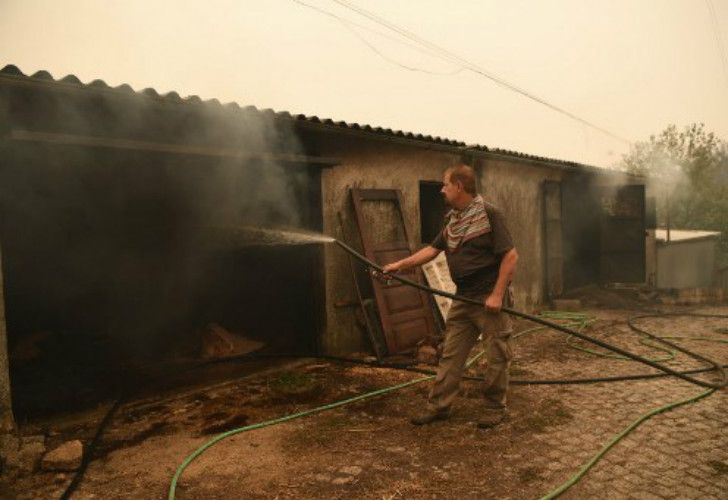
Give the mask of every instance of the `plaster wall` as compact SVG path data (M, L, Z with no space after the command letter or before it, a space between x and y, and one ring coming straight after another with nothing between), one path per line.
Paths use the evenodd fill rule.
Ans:
M359 138L336 138L319 144L320 154L341 159L341 164L325 170L322 176L323 224L325 233L340 238L342 235L337 213L341 212L346 240L356 248L360 246L357 227L349 192L351 187L370 188L393 188L402 190L404 201L403 212L410 242L414 249L421 248L420 229L419 181L440 181L443 169L462 160L459 153L373 140L364 141ZM489 159L480 157L474 162L481 181L480 189L485 198L505 211L514 241L521 257L514 284L518 308L530 310L542 300L543 276L541 183L546 179L559 181L563 175L561 170L528 162ZM327 244L325 250L326 316L326 329L322 334L320 346L324 352L339 353L370 349L368 341L357 325L354 306L340 307L335 305L356 301L356 295L347 256L337 247Z
M543 278L545 274L544 266L542 225L543 213L541 186L544 180L560 181L563 174L561 170L533 164L506 160L496 160L485 158L480 161L482 172L480 191L486 200L502 209L507 219L512 238L519 254L519 260L513 283L517 309L528 311L543 300Z

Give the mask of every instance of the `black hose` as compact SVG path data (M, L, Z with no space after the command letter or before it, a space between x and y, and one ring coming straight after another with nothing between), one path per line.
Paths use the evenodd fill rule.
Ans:
M678 349L692 358L713 365L710 371L717 370L721 377L721 381L716 384L697 379L686 374L602 341L594 338L572 329L526 313L503 307L502 311L513 316L519 317L569 334L586 341L657 369L665 373L682 379L699 386L714 389L719 389L728 385L728 378L721 365L707 358L682 348ZM333 240L336 244L366 265L380 273L388 276L397 281L424 291L459 301L477 305L482 305L481 301L434 289L416 282L394 274L388 274L379 266L339 240ZM675 345L658 337L650 336L661 342L674 346Z
M658 373L656 374L635 374L607 377L579 378L569 379L511 379L509 383L515 385L573 385L612 382L641 380L658 378L672 376L671 374L665 373ZM434 375L436 372L432 370L416 368L417 367L407 367L399 369L418 373ZM711 367L680 371L679 373L685 374L702 373L712 371L715 369ZM483 382L483 377L464 375L462 379ZM724 368L728 368L728 365L720 365Z
M340 356L315 354L315 353L249 353L198 362L186 369L191 370L216 364L238 362L253 361L263 359L290 358L306 358L362 365L375 368L400 370L428 375L436 375L435 371L430 369L417 367L415 360L398 363L384 363ZM516 385L571 385L651 379L673 376L668 373L653 373L651 374L630 374L606 377L559 379L511 379L510 383ZM711 367L678 371L683 374L692 374L709 372L715 369ZM462 375L463 380L482 381L482 377L470 375ZM728 365L720 365L724 368L728 368Z
M73 478L60 497L61 500L65 500L69 499L82 480L88 466L93 460L96 449L103 433L117 411L125 399L123 396L116 399L101 421L91 441L82 455L82 460L79 468Z

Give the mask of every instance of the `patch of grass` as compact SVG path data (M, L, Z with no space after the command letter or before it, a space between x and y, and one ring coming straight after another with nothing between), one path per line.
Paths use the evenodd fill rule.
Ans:
M715 473L720 475L724 475L728 474L728 464L725 463L720 461L714 460L712 460L707 463L715 470Z
M308 386L314 378L311 374L298 372L284 372L273 379L270 383L271 387L282 390L300 390L300 388Z
M311 395L321 390L322 386L319 380L315 375L310 373L289 371L281 374L269 381L269 386L272 391L280 395L288 397L306 396Z
M522 482L530 482L535 480L540 479L541 469L536 467L527 467L518 471L519 480Z

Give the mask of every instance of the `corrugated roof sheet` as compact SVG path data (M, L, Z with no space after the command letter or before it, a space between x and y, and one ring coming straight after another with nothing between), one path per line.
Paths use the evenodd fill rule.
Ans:
M477 151L570 167L604 170L590 165L539 156L498 148L490 148L481 144L469 145L464 142L440 137L380 127L375 127L366 124L352 123L313 116L298 114L293 115L286 111L276 111L269 109L261 110L253 106L240 107L236 102L224 104L226 108L269 115L276 118L321 125L323 127L333 127L368 133L442 145L461 149L465 152L470 151ZM79 78L74 75L68 75L56 81L48 71L39 71L30 76L26 75L15 65L7 65L0 71L0 75L50 82L84 88L100 89L129 94L135 93L141 96L173 102L220 107L224 106L216 99L202 100L199 96L193 95L183 98L176 92L171 92L161 95L153 88L146 88L136 92L129 84L123 84L113 88L100 79L96 79L86 84L82 83Z

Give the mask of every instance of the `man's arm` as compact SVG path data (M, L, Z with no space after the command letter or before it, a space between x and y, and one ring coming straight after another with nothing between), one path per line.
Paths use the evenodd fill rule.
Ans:
M511 282L519 256L515 248L511 248L503 257L500 264L498 277L493 290L486 298L484 303L486 310L493 312L498 312L502 307L503 297L505 293L507 286Z
M410 256L395 262L388 264L383 267L384 272L388 274L404 270L424 264L435 258L441 252L442 251L432 246L426 246Z

